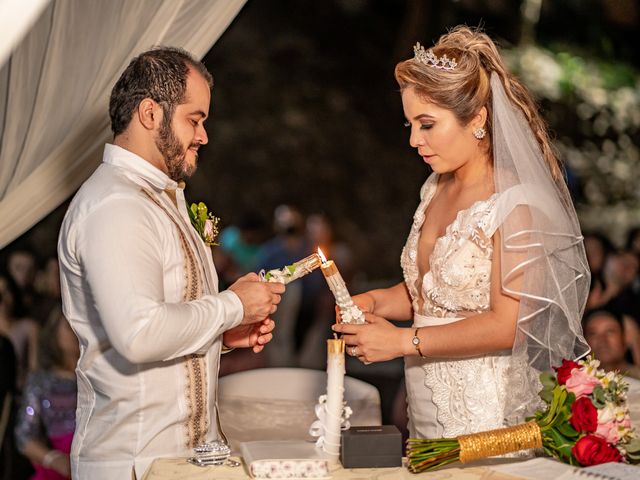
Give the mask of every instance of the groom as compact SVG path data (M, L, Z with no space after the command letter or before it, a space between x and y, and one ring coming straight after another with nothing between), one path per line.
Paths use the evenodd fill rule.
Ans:
M188 456L197 444L223 437L217 416L216 389L220 351L236 347L250 347L258 353L271 338L274 324L269 317L275 310L285 286L273 283L261 283L255 274L246 275L221 294L210 250L190 223L181 182L196 170L199 147L208 141L204 125L209 109L212 79L205 66L182 49L156 48L133 59L112 89L109 107L114 140L105 146L103 162L84 184L71 203L61 229L58 248L60 261L64 312L79 339L82 351L76 371L78 376L78 408L71 457L73 478L98 480L140 478L153 459L162 456Z

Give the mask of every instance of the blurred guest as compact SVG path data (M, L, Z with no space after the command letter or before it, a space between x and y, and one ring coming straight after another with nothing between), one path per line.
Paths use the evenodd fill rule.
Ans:
M620 250L608 254L604 260L600 276L600 280L601 288L594 287L593 280L587 307L591 309L605 305L623 293L627 288L631 287L638 272L640 265L637 257L631 252L624 250Z
M10 252L7 261L7 271L18 287L20 294L20 302L16 304L19 309L16 313L17 315L31 318L43 324L45 318L38 318L38 314L37 310L39 302L39 295L35 288L35 281L37 270L37 261L36 256L30 249L20 247Z
M607 371L619 371L630 377L640 380L640 367L629 363L625 357L627 345L625 339L625 323L622 317L615 312L604 310L596 310L586 314L583 320L583 329L585 337L592 350L594 355L601 362L601 367Z
M214 261L222 282L227 285L231 284L244 274L257 271L260 251L261 246L265 239L266 224L257 212L244 212L237 223L222 230L220 237L219 248L213 249Z
M16 384L16 362L15 355L11 341L6 337L0 334L0 479L12 478L14 453L12 447L12 430L11 413Z
M312 253L312 249L305 235L305 222L303 214L296 206L283 204L278 206L274 211L274 227L275 237L268 241L260 250L258 257L258 267L266 270L279 269L305 257ZM303 304L304 290L308 288L312 273L299 280L290 283L282 297L278 309L272 317L278 327L278 334L273 337L272 344L266 351L269 366L274 367L294 366L296 362L296 326Z
M16 373L16 362L14 350L10 340L3 335L0 335L0 433L2 433L1 425L4 425L5 412L4 407L8 404L15 393ZM0 443L2 437L0 435Z
M220 245L221 249L230 255L242 274L257 270L258 257L260 248L265 239L265 232L266 226L261 216L255 212L246 212L241 216L237 225L233 225L223 230L220 239Z
M625 246L626 250L632 251L634 253L638 256L640 256L640 226L637 226L630 229L627 233L627 238Z
M22 399L16 427L16 437L18 448L32 463L36 471L31 480L55 480L71 478L69 455L75 427L75 416L77 393L75 369L80 354L78 340L58 306L51 314L40 335L40 369L29 376Z
M629 323L627 336L640 336L640 322L640 288L636 281L640 268L640 261L635 254L627 250L623 250L611 255L606 260L603 275L606 287L600 298L600 305L606 305L607 309L615 311L621 315L634 321ZM640 353L634 348L634 361L640 364Z
M296 325L296 335L301 345L298 356L300 367L322 369L326 363L325 340L332 335L331 327L335 318L335 300L322 275L315 274L310 276L301 314ZM336 239L332 222L326 214L320 213L315 213L308 216L306 223L306 233L308 241L313 249L320 247L327 258L334 261L347 285L351 284L354 271L354 265L352 252L346 243Z
M320 213L316 213L308 216L306 223L307 234L309 241L312 246L320 246L327 257L335 261L336 265L339 265L340 274L348 284L354 273L354 268L353 253L346 242L337 239L332 222L326 214Z
M16 301L19 301L20 295L19 290L11 276L0 273L0 333L8 338L12 343L17 360L17 384L19 391L24 384L27 373L33 370L37 367L37 348L39 327L33 320L26 318L21 318L16 315Z
M590 291L587 303L587 308L594 308L601 305L608 300L602 298L606 288L603 276L603 269L608 255L614 251L613 246L606 236L598 232L593 232L584 234L584 244L588 263L591 274L591 280Z
M37 305L35 305L34 312L36 319L42 319L42 324L49 318L51 311L61 302L60 278L59 265L57 256L49 256L44 262L38 270L36 274L35 284L35 289L39 296Z
M593 274L594 272L600 274L603 269L605 261L607 256L615 250L610 240L603 234L599 232L584 233L584 245L590 270Z

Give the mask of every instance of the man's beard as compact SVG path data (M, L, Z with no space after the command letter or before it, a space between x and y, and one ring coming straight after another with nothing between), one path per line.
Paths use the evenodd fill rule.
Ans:
M186 159L187 151L183 146L171 128L170 122L163 121L155 142L158 149L164 158L167 169L167 175L173 180L177 182L188 178L195 172L198 155L196 154L195 163L189 164ZM188 148L200 146L198 144L191 144Z

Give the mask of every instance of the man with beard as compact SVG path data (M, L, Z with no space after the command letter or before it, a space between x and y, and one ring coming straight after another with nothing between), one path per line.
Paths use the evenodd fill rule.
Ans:
M81 344L81 354L76 370L78 377L78 405L71 457L73 478L86 479L140 478L153 459L162 456L189 456L200 443L224 438L217 416L216 389L220 353L223 349L249 347L258 353L271 338L274 323L268 316L274 312L284 290L282 285L261 282L253 272L243 277L224 292L218 292L218 279L209 248L191 225L183 192L184 182L196 169L198 149L208 141L204 125L209 109L212 79L205 66L181 49L159 48L143 53L131 61L112 90L109 108L114 142L105 146L103 162L76 194L65 217L60 234L58 249L60 262L64 311Z

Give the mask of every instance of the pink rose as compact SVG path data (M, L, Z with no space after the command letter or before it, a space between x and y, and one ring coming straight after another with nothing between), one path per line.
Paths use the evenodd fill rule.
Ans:
M213 221L209 219L205 220L203 235L206 242L211 244L214 240L215 234Z
M614 445L618 443L619 438L618 431L618 423L614 420L601 424L598 424L595 434L605 439L609 443Z
M568 391L574 393L577 399L592 393L595 387L601 385L601 382L593 376L587 373L582 369L574 369L571 375L567 380L565 385Z

